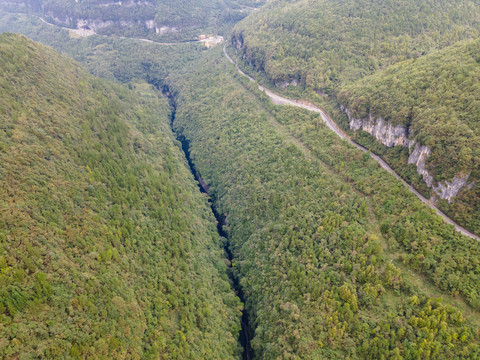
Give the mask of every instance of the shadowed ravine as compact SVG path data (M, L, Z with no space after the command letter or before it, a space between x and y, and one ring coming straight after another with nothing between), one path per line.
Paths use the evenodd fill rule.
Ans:
M180 142L191 172L193 175L201 192L210 196L208 186L196 169L190 155L190 148L188 139L174 130L174 125L176 110L176 105L175 100L168 88L169 87L164 86L162 88L156 87L163 92L162 93L169 98L172 109L170 126L178 141ZM233 255L230 249L230 244L227 232L224 230L223 226L226 225L225 215L219 213L215 207L212 198L209 197L208 201L212 211L216 219L216 225L218 234L223 238L226 239L224 247L225 253L230 265L229 266L228 275L231 281L232 289L239 298L244 305L245 303L244 295L238 280L231 270L231 264L233 260ZM242 329L239 338L240 343L243 348L242 359L247 360L253 359L252 352L250 346L250 338L252 337L253 331L249 324L249 318L245 308L242 313L241 324Z

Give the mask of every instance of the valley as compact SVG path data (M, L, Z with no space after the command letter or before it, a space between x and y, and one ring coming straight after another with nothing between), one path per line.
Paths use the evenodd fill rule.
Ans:
M396 173L382 158L375 154L370 152L364 147L355 142L342 130L338 126L322 109L310 103L300 100L294 100L283 97L259 85L258 89L266 94L272 101L275 105L287 105L302 108L320 114L322 121L339 137L363 152L369 152L369 154L380 166L399 180L414 194L423 202L433 209L437 214L443 218L445 222L454 226L457 231L464 235L476 240L480 240L478 236L465 229L456 223L436 207L434 203L427 199L416 190ZM224 45L223 50L224 54L231 63L235 65L240 74L247 77L251 82L256 82L254 78L246 74L239 68L237 63L229 56Z
M370 1L358 0L342 3L326 0L318 2L306 0L293 2L273 2L239 23L233 29L231 45L238 53L243 67L266 87L282 89L296 99L305 99L327 109L338 125L358 143L381 157L399 174L420 193L461 226L476 234L478 223L477 215L467 210L476 204L477 198L475 177L477 173L475 128L477 108L468 108L477 105L475 83L462 82L462 78L474 79L478 70L475 52L479 29L477 15L480 11L476 5L459 2L454 4L445 1L425 2L403 1L379 4L378 10ZM383 13L381 21L377 21L379 12ZM295 22L294 18L301 18L303 22ZM421 158L416 157L416 152L421 152Z
M350 0L342 5L329 1L216 2L205 6L184 1L176 5L158 0L156 22L169 15L171 24L196 24L182 32L154 34L128 23L83 37L73 33L59 17L53 22L43 17L37 2L61 14L71 11L63 2L27 0L24 13L1 12L7 6L0 1L0 32L19 32L64 54L14 34L0 34L0 187L0 331L0 358L144 359L473 359L480 358L480 245L476 233L476 110L477 42L476 5L459 3L454 8L442 0L420 5L404 0L402 12L395 3L377 7L392 23L372 25L374 50L367 50L358 24L372 24L379 15L364 0ZM108 6L90 0L75 6L74 12L110 22L98 6L110 10L114 22L128 15L143 21L152 15L122 13L122 5ZM467 186L447 201L434 194L439 185L445 183L471 169ZM425 186L415 164L407 164L421 143L431 150L423 165L436 186ZM404 138L391 136L393 142L413 141L411 148L382 142L377 118L381 117L385 130L405 125ZM221 34L226 43L207 48L197 40L200 33ZM461 145L463 162L442 165L444 153L456 154ZM334 16L339 24L325 22L326 32L311 33L325 14ZM465 92L465 96L439 97L446 84ZM453 137L451 123L441 114L447 112L459 121ZM240 14L222 18L225 9L246 10ZM313 48L300 50L306 39L314 39ZM438 81L431 80L431 66L437 66ZM288 22L291 15L303 20L303 24ZM393 35L397 48L385 47ZM317 41L323 41L323 52L316 51ZM350 39L358 40L359 48L351 48ZM129 9L150 4L132 3ZM362 123L358 132L351 123ZM446 14L440 24L439 10Z
M231 245L228 238L228 234L223 227L227 225L225 215L218 212L213 201L209 198L209 204L212 212L215 217L217 230L218 234L222 240L227 262L227 266L229 269L228 273L233 291L243 304L245 303L243 292L238 280L231 271L232 267L233 256L230 247ZM200 192L210 197L208 186L197 170L190 154L190 145L186 138L175 131L174 127L176 111L176 102L167 86L162 89L157 89L169 98L172 111L170 125L172 133L176 134L177 139L181 144L184 154L191 172L198 184ZM243 349L242 358L246 360L250 360L252 357L250 345L250 339L252 330L250 326L247 312L244 308L242 312L241 324L242 330L239 336L239 341Z

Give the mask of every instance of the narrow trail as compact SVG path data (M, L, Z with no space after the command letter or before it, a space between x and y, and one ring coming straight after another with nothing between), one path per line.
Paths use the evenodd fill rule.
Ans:
M355 142L328 116L324 110L310 103L299 100L294 100L283 97L260 85L258 85L259 90L264 92L272 101L275 105L289 105L305 109L320 114L321 118L326 125L342 139L363 152L367 152L380 166L394 176L424 203L428 205L431 209L435 210L438 215L442 217L445 222L454 226L457 231L464 235L476 240L480 241L480 237L463 228L451 219L444 213L436 207L434 203L427 199L416 190L402 178L381 158ZM241 70L238 65L228 54L224 44L223 49L223 53L230 62L235 65L239 73L247 78L252 82L256 82L254 78L248 75Z

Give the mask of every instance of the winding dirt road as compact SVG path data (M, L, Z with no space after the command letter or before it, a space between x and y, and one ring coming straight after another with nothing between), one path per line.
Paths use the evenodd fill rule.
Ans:
M260 85L258 85L259 90L263 91L272 101L275 105L287 105L294 106L314 112L319 113L324 123L341 138L360 150L364 152L369 152L369 155L383 168L394 176L400 181L414 194L423 202L438 213L437 214L442 217L445 222L454 226L456 230L464 235L476 240L480 241L480 237L472 233L460 226L435 206L435 204L424 197L402 178L382 159L377 155L370 152L362 146L356 143L342 130L338 126L322 109L310 103L302 101L289 99L281 96L267 89ZM191 42L200 42L194 40L189 42L167 43L158 42L147 39L141 38L119 37L119 38L136 40L161 45L174 45L183 44ZM239 73L247 78L252 82L256 82L255 79L243 72L238 65L228 54L224 44L223 49L223 53L230 62L235 65ZM76 29L65 28L48 22L40 16L29 14L24 14L36 17L46 24L55 27L71 31ZM105 37L110 37L107 35L101 35L94 33L94 35Z
M341 138L345 140L350 144L364 152L369 152L369 155L383 168L399 180L414 194L423 202L438 213L437 214L442 217L445 222L454 226L456 230L464 235L476 240L480 241L480 237L468 231L456 223L440 210L430 201L423 196L402 178L381 158L377 155L370 152L367 149L353 141L322 109L312 104L303 101L293 100L283 97L267 89L260 85L258 85L259 90L263 91L272 101L275 105L289 105L294 106L318 113L320 114L321 118L326 125ZM238 65L228 54L224 44L223 51L228 60L235 65L240 74L247 77L251 82L256 82L254 78L246 74L240 69Z

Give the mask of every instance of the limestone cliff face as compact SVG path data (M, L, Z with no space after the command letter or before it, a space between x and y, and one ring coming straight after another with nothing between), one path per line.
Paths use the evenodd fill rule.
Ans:
M370 113L366 119L360 119L354 118L349 110L342 106L342 110L348 115L350 129L355 131L362 130L370 134L387 147L400 146L407 147L411 150L408 160L408 164L416 164L418 174L422 175L423 179L427 185L433 189L437 196L448 201L450 203L463 187L467 185L470 174L463 174L456 176L450 181L442 181L435 184L433 176L428 171L425 166L427 158L431 153L431 149L427 146L418 144L412 139L408 139L408 130L404 127L400 125L394 126L380 117L374 118ZM474 184L468 184L469 187Z
M439 183L433 187L434 191L438 194L440 198L445 199L450 203L451 203L453 199L464 186L472 187L473 183L467 185L467 184L470 174L464 175L459 177L455 176L451 182L445 181Z
M463 187L467 185L470 174L455 176L451 182L443 181L434 184L434 180L425 167L426 161L431 152L430 148L423 145L415 144L415 148L411 152L408 160L408 164L415 164L417 167L417 172L422 175L425 182L428 186L433 188L434 192L441 198L446 200L450 203ZM470 186L474 184L473 183L468 185Z
M292 81L287 81L275 82L275 86L280 88L283 90L285 90L288 86L292 86L294 87L298 86L298 82L299 83L297 79L293 79Z
M77 22L76 28L88 27L95 31L96 32L99 30L106 28L115 24L113 21L108 21L85 19L79 19Z
M408 159L408 164L415 164L417 167L417 172L422 175L425 182L431 188L433 183L433 178L428 172L425 167L426 160L431 152L429 147L422 145L416 144Z
M149 1L133 0L122 1L108 0L93 4L86 10L80 8L73 4L70 12L60 11L64 8L57 6L50 6L44 9L44 13L43 17L48 21L60 26L76 29L90 29L96 32L106 28L123 29L129 29L134 28L144 30L153 30L157 33L161 33L162 26L155 22L155 4ZM107 11L109 16L104 16ZM112 16L112 14L118 14L118 16ZM79 0L75 0L76 5Z
M355 131L362 130L370 134L387 147L397 146L399 145L408 147L410 146L410 142L406 128L400 125L394 126L390 123L385 121L380 117L374 119L370 113L367 119L357 119L353 117L348 109L345 109L350 121L350 128Z

